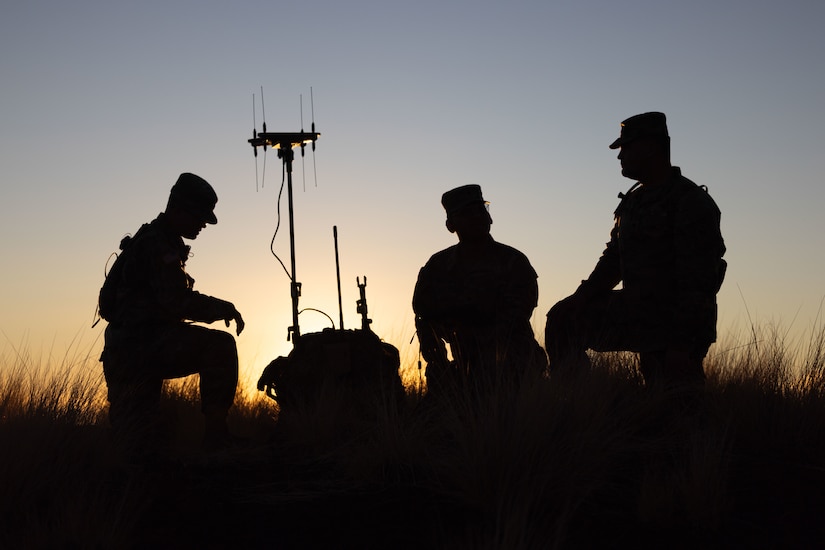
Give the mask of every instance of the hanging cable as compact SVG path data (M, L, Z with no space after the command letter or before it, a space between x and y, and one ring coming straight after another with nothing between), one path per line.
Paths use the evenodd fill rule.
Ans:
M270 246L270 250L272 254L280 264L290 281L294 281L293 276L275 251L274 248L274 243L280 227L281 219L280 205L285 183L285 168L283 168L282 181L278 195L276 211L276 227L271 240Z

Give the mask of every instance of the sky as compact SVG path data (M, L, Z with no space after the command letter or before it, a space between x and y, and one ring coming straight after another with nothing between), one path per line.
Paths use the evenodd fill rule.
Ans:
M219 195L216 226L209 226L194 242L187 268L200 291L234 302L248 326L237 339L242 372L255 379L269 361L290 351L286 328L292 324L289 279L269 248L281 213L273 249L288 267L290 259L286 190L279 204L283 164L272 151L255 159L248 141L265 120L269 132L308 131L313 120L320 135L315 153L297 154L293 173L296 280L302 283L300 332L320 331L339 318L333 226L337 226L344 328L359 327L357 278L365 279L372 330L399 349L404 363L417 360L411 298L418 270L433 253L457 242L445 228L440 194L456 186L479 183L491 207L493 237L526 253L539 275L540 298L532 321L541 342L546 312L588 276L608 239L618 195L634 183L621 177L616 152L608 149L625 117L655 109L667 113L674 162L688 178L707 186L720 208L730 270L719 296L719 350L746 343L751 326L775 326L789 338L804 341L819 325L825 290L825 258L822 253L825 156L825 34L825 4L819 1L515 1L318 1L313 2L109 1L6 1L0 9L0 165L1 353L6 359L22 352L59 359L71 349L99 350L105 321L93 328L96 300L108 260L122 238L163 211L170 187L182 171L207 178Z

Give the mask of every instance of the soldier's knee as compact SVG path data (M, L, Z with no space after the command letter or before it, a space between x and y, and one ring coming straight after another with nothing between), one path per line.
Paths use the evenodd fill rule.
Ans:
M566 333L570 331L571 311L569 300L565 299L557 303L548 311L545 328L545 342L547 346L557 339L560 333Z
M210 342L209 346L210 351L216 358L220 358L222 360L237 361L237 347L235 339L232 335L223 331L215 330L210 333Z
M555 303L548 312L547 315L548 324L553 323L563 323L572 316L578 304L575 300L575 296L569 296Z

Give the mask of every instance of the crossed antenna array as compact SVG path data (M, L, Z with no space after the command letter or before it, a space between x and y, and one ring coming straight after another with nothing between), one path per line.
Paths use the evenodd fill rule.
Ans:
M252 145L256 160L256 186L257 184L257 148L262 147L265 153L269 147L277 150L278 157L282 160L284 180L281 184L286 183L289 215L290 261L290 270L281 263L290 278L293 324L288 330L287 340L292 339L296 345L301 335L298 320L299 311L298 304L301 293L301 283L297 281L296 271L292 171L294 156L294 148L300 147L302 159L304 157L306 144L311 144L314 158L315 143L320 135L315 129L314 114L314 104L312 108L313 114L311 132L304 132L303 127L303 114L301 114L301 130L297 132L267 132L265 119L262 130L258 132L256 128L255 113L255 101L253 96L253 138L247 141ZM261 95L262 110L264 112L263 89L261 86ZM278 213L278 227L280 224L280 207ZM273 254L280 260L273 250Z
M247 141L252 145L255 159L256 175L256 191L264 185L266 170L266 153L268 148L277 149L278 157L284 160L285 167L291 172L292 154L283 157L286 150L290 151L296 147L300 147L302 160L302 173L303 185L305 191L305 149L307 144L311 144L315 184L317 188L317 174L315 158L315 143L321 134L315 131L313 90L310 86L311 129L309 133L304 131L303 111L303 94L299 95L299 102L301 130L297 132L267 132L263 87L261 86L262 129L259 133L257 129L256 104L255 94L252 95L253 109L253 138ZM258 147L262 147L264 152L262 173L259 178L258 163Z

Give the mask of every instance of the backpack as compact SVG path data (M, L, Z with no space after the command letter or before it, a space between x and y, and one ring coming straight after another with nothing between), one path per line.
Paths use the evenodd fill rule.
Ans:
M118 287L122 277L123 267L129 255L129 251L135 241L141 237L144 233L149 224L144 224L133 237L126 235L121 241L119 246L121 253L116 255L115 261L105 278L104 282L100 290L98 298L98 313L99 317L111 323L116 314L118 306Z

